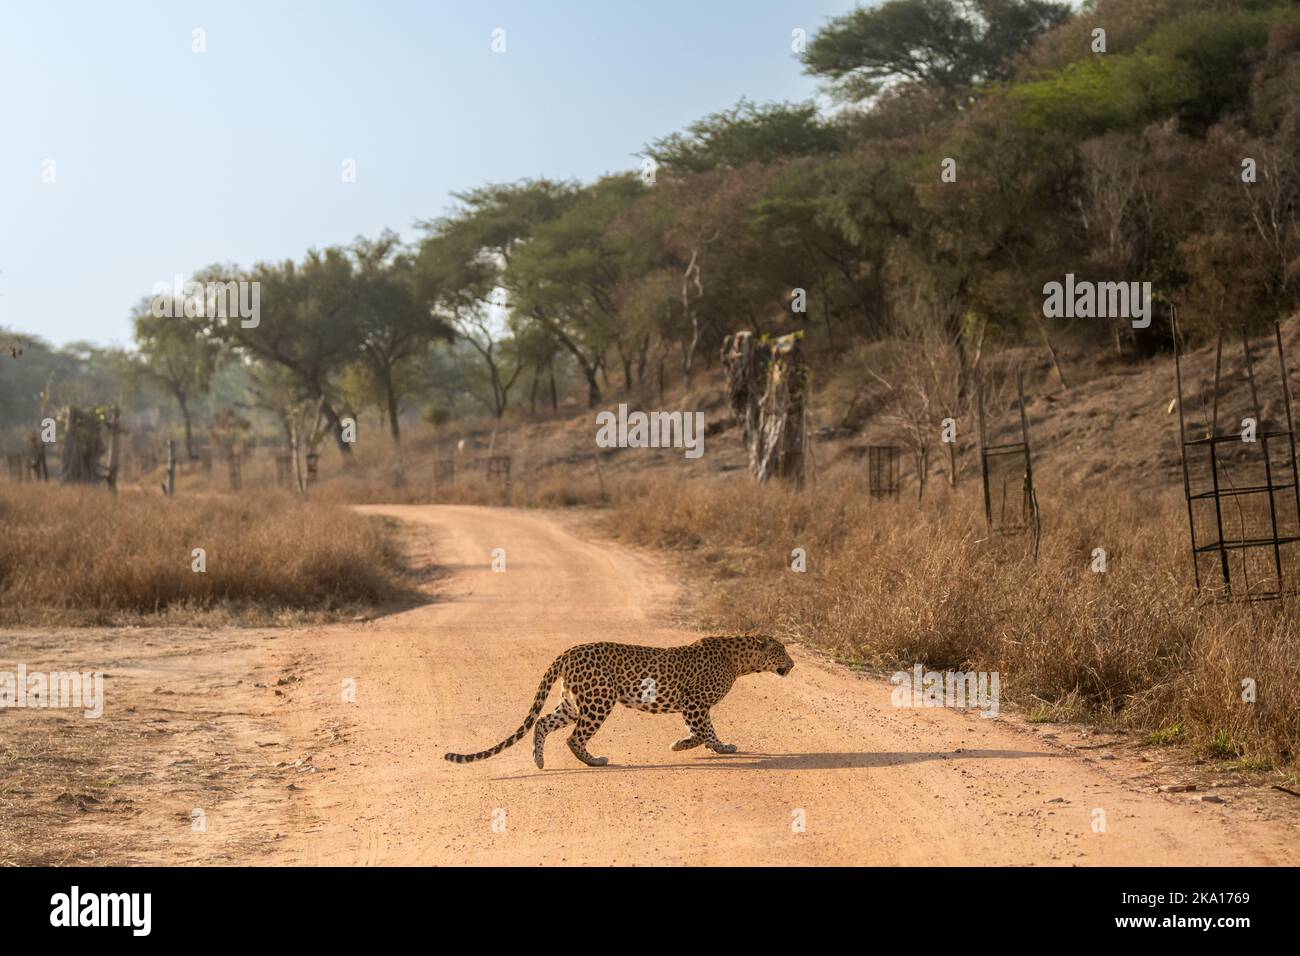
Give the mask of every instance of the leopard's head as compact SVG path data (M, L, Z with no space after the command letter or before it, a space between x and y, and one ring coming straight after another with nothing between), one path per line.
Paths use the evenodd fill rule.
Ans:
M749 639L751 646L749 657L750 671L755 673L769 671L785 677L795 665L782 642L763 634Z

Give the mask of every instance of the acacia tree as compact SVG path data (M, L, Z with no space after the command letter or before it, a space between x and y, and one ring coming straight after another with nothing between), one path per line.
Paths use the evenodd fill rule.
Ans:
M707 334L717 346L723 337L714 320L731 314L724 304L729 301L727 294L711 288L712 280L725 271L727 261L749 254L745 244L754 240L749 211L774 177L776 168L753 163L741 169L715 171L663 178L647 199L662 226L663 244L679 271L677 290L682 325L681 350L683 377L688 386L693 377L696 355Z
M834 95L849 102L870 99L894 83L914 83L938 91L951 106L961 103L972 85L1011 77L1014 58L1042 33L1070 18L1070 5L1039 0L888 0L880 5L859 8L833 19L814 37L802 56L807 72L827 80Z
M458 339L468 343L483 364L489 395L475 394L499 419L508 405L509 394L524 369L524 354L505 341L515 333L508 320L505 296L506 273L517 254L542 224L556 217L574 200L576 186L542 179L511 184L497 184L455 195L461 206L448 216L418 224L426 231L415 265L415 277L420 296L446 315Z
M317 403L345 462L351 459L351 445L344 440L341 418L335 408L338 398L335 379L356 356L359 338L355 318L359 291L347 251L333 246L323 251L310 250L300 266L291 260L278 264L259 264L238 279L260 283L261 316L256 326L247 326L238 319L208 318L208 333L232 345L247 355L279 365L292 374L305 397Z
M281 427L286 449L292 451L294 443L293 418L294 411L306 398L301 380L282 365L262 359L254 359L247 362L245 366L248 376L247 395L251 400L247 405L272 416Z
M743 98L735 107L713 113L690 125L687 130L656 139L645 148L643 153L668 172L677 174L705 172L717 169L739 169L753 163L767 164L805 156L832 155L843 146L842 130L838 125L821 120L815 103L774 103L757 105Z
M451 341L456 333L449 322L434 311L433 296L422 296L415 277L415 261L413 256L402 251L396 234L386 230L377 240L357 239L350 250L355 272L356 294L352 297L354 321L359 338L361 361L384 400L393 443L400 443L400 369L432 341Z
M502 418L509 403L509 395L525 367L525 357L517 347L508 325L495 322L500 316L489 316L477 311L462 313L458 324L458 337L469 344L481 359L487 380L488 395L486 399L476 391L474 396L485 403L496 418Z
M185 317L183 308L170 310L174 315L156 316L151 308L151 300L145 298L133 312L134 333L145 373L164 387L177 404L184 422L186 455L191 461L196 458L193 441L191 402L208 391L220 350L220 343L206 334L206 319Z
M612 347L622 365L625 389L630 389L641 339L623 324L618 298L620 286L639 268L635 245L645 237L634 237L616 227L620 215L637 201L647 187L630 175L606 177L579 194L562 214L538 226L531 240L520 249L503 276L513 313L525 321L537 325L572 356L588 383L588 404L594 407L602 397L597 376L606 363L606 354Z
M509 403L509 395L523 368L518 353L508 347L509 328L506 323L499 286L499 270L490 253L467 243L464 236L448 234L427 238L421 248L418 266L418 286L422 298L435 301L438 308L448 315L448 326L456 340L466 343L478 357L487 387L485 395L481 389L470 389L473 397L484 404L495 417L502 418Z
M555 363L561 349L560 344L552 334L543 327L535 323L521 325L516 331L511 344L520 357L520 367L530 367L532 371L529 399L530 411L535 413L537 409L538 392L544 375L546 379L547 396L553 412L559 409L559 401L555 370Z

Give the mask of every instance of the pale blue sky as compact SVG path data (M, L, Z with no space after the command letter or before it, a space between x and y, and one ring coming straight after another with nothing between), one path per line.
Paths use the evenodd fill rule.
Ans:
M452 193L488 182L542 176L588 180L607 171L636 168L643 144L747 96L755 101L807 99L817 90L791 51L791 30L816 31L827 18L857 6L852 0L538 0L534 2L129 2L114 3L0 0L0 325L61 343L82 339L104 344L129 344L128 310L156 284L214 262L277 260L390 227L411 240L414 221L442 214ZM341 182L343 159L357 160L357 182ZM193 29L205 29L207 52L191 53ZM505 29L506 53L491 52L492 30ZM46 160L53 160L54 183L42 182Z

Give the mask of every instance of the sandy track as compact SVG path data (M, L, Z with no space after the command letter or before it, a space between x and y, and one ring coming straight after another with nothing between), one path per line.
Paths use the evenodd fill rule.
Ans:
M546 770L533 767L529 739L495 758L467 766L443 761L445 750L471 751L492 745L518 727L545 668L564 647L596 639L674 645L699 636L659 626L680 594L655 559L603 542L584 541L546 514L461 506L394 506L363 509L409 521L452 573L436 603L358 626L304 630L289 637L284 654L298 663L295 690L280 712L291 740L312 743L317 773L301 775L275 845L261 862L357 864L1154 864L1280 864L1291 859L1298 842L1295 826L1137 790L1091 761L1014 722L945 710L901 710L891 706L887 681L860 676L795 647L796 668L786 680L767 673L743 678L713 714L720 736L742 750L730 756L668 750L683 733L680 717L616 710L596 737L591 752L611 757L611 767L586 768L569 755L560 732L548 741ZM356 680L356 704L341 703L340 689L346 679ZM506 549L507 571L490 570L492 549ZM1106 831L1093 832L1094 809L1105 812Z

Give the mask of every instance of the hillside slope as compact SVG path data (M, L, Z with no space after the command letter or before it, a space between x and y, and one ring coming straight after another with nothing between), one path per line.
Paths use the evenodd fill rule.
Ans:
M550 480L595 491L610 479L671 472L675 477L704 478L743 470L747 464L740 431L730 416L720 370L702 374L692 390L671 392L662 400L636 391L631 395L611 394L598 410L570 406L549 417L508 416L502 421L459 422L409 440L404 447L405 500L446 500L448 489L432 494L433 459L453 459L460 475L478 476L488 454L510 454L516 492ZM1019 419L1014 390L1014 368L1022 368L1036 479L1040 487L1105 482L1122 491L1181 486L1174 359L1171 352L1133 363L1069 348L1061 353L1068 388L1062 387L1043 349L1021 347L988 357L987 378L1002 383L988 409L989 442L996 443L1019 440ZM915 476L904 433L897 424L884 389L864 389L862 425L850 429L840 425L846 409L829 399L829 390L815 391L811 410L814 460L819 473L836 468L863 468L867 445L903 445L902 468L905 485ZM621 401L631 409L703 411L707 427L704 456L691 461L679 449L597 448L597 411L614 410ZM1253 408L1239 330L1226 334L1222 357L1218 426L1221 433L1238 430ZM1204 433L1210 412L1216 348L1208 344L1183 355L1183 397L1188 437ZM1251 341L1255 381L1266 425L1281 427L1285 421L1273 335L1256 334ZM958 420L961 475L978 475L977 422L972 408ZM1282 325L1284 347L1293 365L1300 355L1300 317ZM931 479L944 477L948 460L936 438L931 453ZM369 480L385 472L392 464L382 451L363 472ZM825 377L855 380L862 374L847 366L826 371Z

